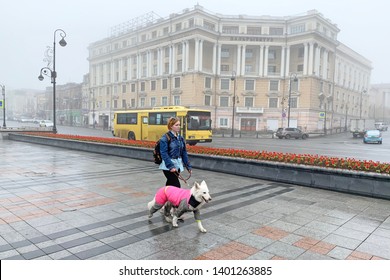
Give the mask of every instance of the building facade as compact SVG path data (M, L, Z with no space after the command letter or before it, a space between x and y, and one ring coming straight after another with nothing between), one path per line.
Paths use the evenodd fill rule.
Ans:
M209 13L197 4L193 9L186 9L179 13L172 14L167 18L160 18L152 13L145 15L113 28L111 36L89 45L89 84L85 89L89 94L90 106L99 122L108 122L110 127L114 111L135 108L148 108L167 105L179 105L211 110L214 129L235 129L243 131L275 130L279 127L299 127L309 131L343 129L347 119L360 116L368 118L368 89L371 72L371 62L337 40L339 28L314 9L303 15L290 17L250 16L243 15L229 16Z

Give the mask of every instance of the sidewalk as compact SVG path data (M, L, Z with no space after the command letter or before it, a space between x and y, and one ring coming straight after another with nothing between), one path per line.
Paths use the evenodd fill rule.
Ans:
M186 213L184 221L177 229L164 222L158 212L149 222L147 218L146 203L152 199L156 190L164 184L165 178L152 162L88 153L5 140L0 141L0 259L180 259L184 260L201 259L253 259L257 260L274 259L390 259L390 205L389 201L296 186L208 171L194 170L190 183L205 179L214 200L201 210L203 225L209 232L200 233L191 213Z

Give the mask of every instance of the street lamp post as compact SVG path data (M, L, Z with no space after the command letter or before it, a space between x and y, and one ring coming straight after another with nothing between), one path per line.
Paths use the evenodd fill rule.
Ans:
M49 77L51 77L51 82L53 85L53 133L57 133L56 124L56 80L57 76L56 69L56 33L59 32L61 39L59 42L60 46L64 47L68 44L67 43L64 38L66 37L66 35L65 31L61 29L58 29L54 31L53 49L53 69L48 68L50 67L45 67L41 68L40 74L38 78L41 82L44 78L43 75L45 75Z
M5 85L1 85L0 83L1 91L2 89L3 103L2 102L3 109L3 127L5 130L6 126L6 115L5 100Z
M297 77L297 73L296 75L295 73L290 75L289 88L288 106L288 118L287 127L290 127L290 117L291 101L292 85L292 81L296 82L298 81Z
M94 130L96 128L95 121L95 102L96 102L95 98L94 89L91 90L92 96L92 116L93 126Z
M233 82L233 96L232 101L233 99L233 104L232 109L233 107L232 118L232 129L231 136L233 139L234 135L234 124L235 120L234 119L235 115L235 111L236 95L236 73L234 70L232 73L231 79Z

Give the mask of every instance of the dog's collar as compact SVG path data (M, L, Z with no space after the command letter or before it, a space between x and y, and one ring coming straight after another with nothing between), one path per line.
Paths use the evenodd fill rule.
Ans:
M191 195L191 196L188 203L190 205L194 208L198 207L201 203L202 202L197 201L193 195Z

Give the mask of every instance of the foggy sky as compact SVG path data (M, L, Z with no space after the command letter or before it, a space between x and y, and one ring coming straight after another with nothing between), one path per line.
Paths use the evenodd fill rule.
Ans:
M389 83L388 67L390 46L388 35L390 20L388 13L390 6L385 0L326 0L274 0L270 1L254 0L226 1L216 0L191 1L187 0L152 0L138 1L116 0L105 1L93 0L69 0L65 1L19 0L7 1L1 0L0 33L0 84L4 85L9 89L19 89L23 88L44 89L50 85L50 79L46 78L41 83L37 78L42 67L46 66L44 60L44 53L48 46L53 47L54 31L59 28L63 29L67 34L66 39L68 46L60 47L58 43L60 38L57 33L56 48L56 68L58 75L57 84L64 84L70 82L82 82L83 75L88 73L87 49L89 44L108 37L110 28L152 11L165 19L172 13L179 13L186 8L193 8L197 3L213 14L234 15L244 14L254 16L268 15L273 16L282 16L301 15L312 9L316 9L338 26L341 30L338 36L338 40L371 61L373 68L371 79L371 83Z

